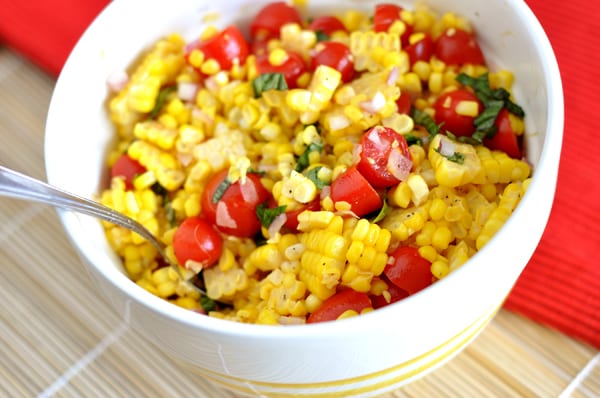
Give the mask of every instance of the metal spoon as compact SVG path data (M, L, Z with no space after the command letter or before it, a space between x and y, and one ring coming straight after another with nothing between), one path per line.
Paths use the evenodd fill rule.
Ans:
M138 222L127 216L97 202L63 190L48 184L0 165L0 196L5 196L44 203L56 207L74 211L98 218L123 227L137 233L154 246L165 262L177 272L182 282L186 282L205 296L206 292L190 281L184 280L177 264L173 264L166 254L165 245L143 226Z

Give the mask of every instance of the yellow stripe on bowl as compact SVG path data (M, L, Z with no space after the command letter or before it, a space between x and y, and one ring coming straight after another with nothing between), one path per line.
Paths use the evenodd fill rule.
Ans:
M232 391L253 396L260 396L276 398L307 397L333 397L375 396L397 388L445 363L469 344L484 328L491 320L502 305L497 305L488 311L460 333L426 353L416 358L386 369L366 375L335 381L303 384L273 383L253 381L220 374L208 370L196 368L192 369L198 372L204 377Z

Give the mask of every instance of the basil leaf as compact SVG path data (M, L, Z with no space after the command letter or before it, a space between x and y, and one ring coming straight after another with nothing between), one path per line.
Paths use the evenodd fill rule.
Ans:
M518 105L510 100L510 94L505 88L499 88L492 90L489 84L489 76L487 72L478 77L474 78L464 73L460 73L456 78L458 82L472 88L486 109L492 103L498 101L502 101L504 107L511 113L519 117L524 117L526 112Z
M422 145L422 141L421 138L409 133L403 135L406 141L409 146L414 144L421 145Z
M154 107L149 114L150 118L154 118L157 116L164 105L170 93L174 92L176 89L176 85L172 85L162 88L159 92Z
M319 190L321 190L324 186L329 185L328 183L320 179L318 176L319 171L322 169L322 166L318 166L311 169L307 172L306 177L312 181Z
M490 101L482 113L474 119L474 123L476 127L476 132L482 132L483 136L480 138L491 138L495 133L495 122L500 111L504 107L504 102L500 100L496 100L494 101Z
M297 163L295 169L297 172L301 172L309 166L309 155L311 151L320 152L323 148L323 144L314 142L309 144L305 150L300 156L297 160Z
M387 203L387 199L385 198L384 197L382 206L379 212L373 219L370 223L376 223L381 221L386 217L390 210L390 208L388 204Z
M263 227L268 228L277 216L286 212L286 206L284 205L273 208L268 208L263 202L256 207L256 214L260 222Z
M427 113L415 108L411 108L411 116L415 124L423 126L429 133L431 137L437 135L440 131L440 126L436 124L432 117Z
M317 42L327 41L330 40L330 36L328 35L324 32L320 30L315 31Z
M216 188L211 199L212 203L217 203L222 197L231 184L231 183L227 177L226 176L219 184Z
M254 90L255 97L257 98L261 96L263 92L270 90L287 90L288 88L284 75L278 72L276 73L266 73L262 74L257 77L252 81L252 85Z
M450 161L460 164L464 164L465 157L464 154L463 154L459 152L455 152L451 155L445 155L441 153L439 148L435 148L435 151L439 153L440 155L444 157Z
M216 309L216 302L207 296L205 295L201 295L199 299L199 303L206 313L208 313Z

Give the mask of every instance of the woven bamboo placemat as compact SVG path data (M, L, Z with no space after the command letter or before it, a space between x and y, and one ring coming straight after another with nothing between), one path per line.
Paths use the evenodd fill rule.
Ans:
M0 397L234 397L231 393L212 386L205 380L183 368L130 328L126 322L115 314L95 288L62 229L54 209L1 197L0 206ZM419 380L383 397L600 397L600 354L597 349L513 313L503 310L475 341L448 364ZM43 131L48 104L55 80L5 48L0 47L0 163L40 179L45 179L43 156Z

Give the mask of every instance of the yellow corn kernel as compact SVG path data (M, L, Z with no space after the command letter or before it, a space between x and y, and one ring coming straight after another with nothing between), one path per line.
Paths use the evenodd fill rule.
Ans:
M454 238L449 228L445 226L439 226L434 232L431 238L431 245L439 250L445 250Z
M276 66L280 66L287 61L288 57L288 55L286 51L282 48L276 48L269 53L268 60L271 65Z
M214 75L220 71L220 66L218 62L216 60L212 59L207 59L209 60L204 61L201 66L200 68L201 72L207 75Z
M443 88L443 74L440 72L434 71L429 75L428 86L431 92L437 94L437 93L441 93Z
M462 100L457 103L455 108L455 112L460 115L465 116L474 117L478 116L479 112L479 105L476 101Z
M413 203L417 206L421 205L428 198L429 192L429 188L427 184L421 175L411 173L406 181L411 191L411 199Z
M438 253L435 247L434 247L430 245L426 245L418 248L418 251L421 257L422 257L431 263L433 263L438 257Z
M447 261L437 260L432 263L430 268L431 270L432 275L436 277L437 279L441 279L449 273L450 269Z

